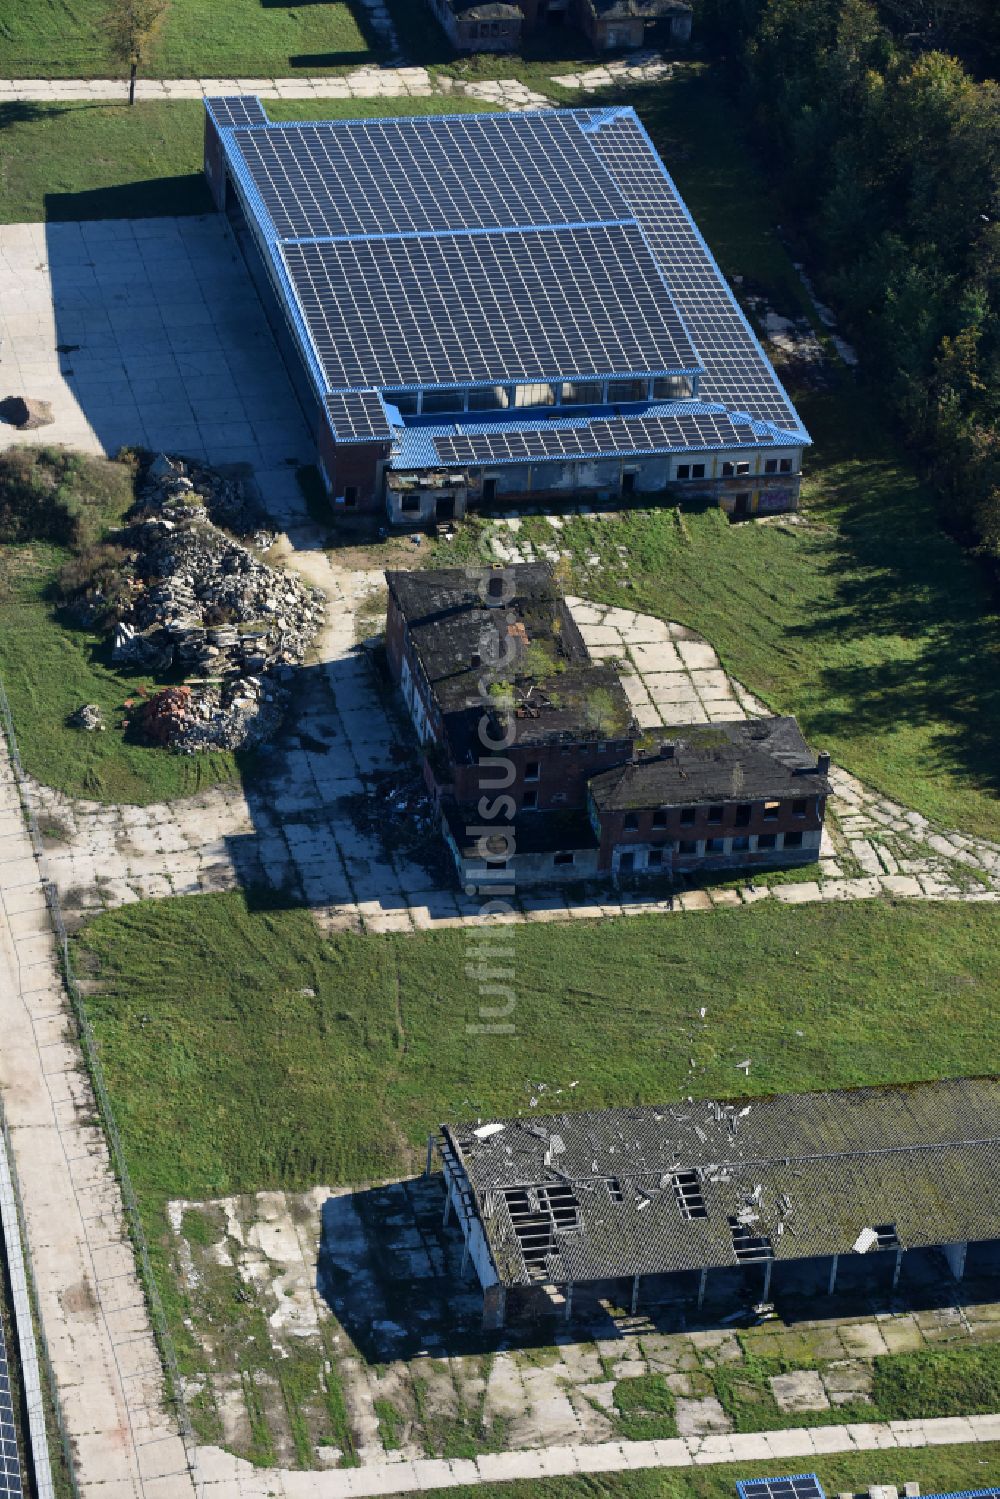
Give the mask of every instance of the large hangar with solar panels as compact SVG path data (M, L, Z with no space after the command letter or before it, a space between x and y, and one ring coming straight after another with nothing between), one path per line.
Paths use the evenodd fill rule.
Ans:
M735 516L792 509L797 504L806 431L633 109L615 108L306 123L271 123L256 97L206 99L205 168L217 205L230 216L316 436L319 463L335 507L344 511L386 509L392 523L406 525L459 517L470 507L573 496L602 498L667 491L709 495Z

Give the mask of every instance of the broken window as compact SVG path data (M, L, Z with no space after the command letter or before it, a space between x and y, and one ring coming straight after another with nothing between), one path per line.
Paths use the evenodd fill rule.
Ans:
M470 389L468 395L468 410L486 410L505 409L510 405L510 394L508 389L498 386L486 386Z
M675 1172L673 1179L673 1186L681 1214L686 1219L704 1219L708 1216L699 1173L694 1170Z
M777 835L772 833L770 834L762 834L758 836L757 844L758 850L769 850L777 848Z
M420 501L419 496L413 495L403 495L401 502L401 511L405 514L419 513L420 507Z
M748 836L744 835L733 837L731 847L733 852L741 852L748 851L750 847L750 840Z
M625 831L638 831L639 827L639 817L637 812L629 812L625 814L623 825Z
M676 477L679 479L688 479L691 474L691 464L678 464L676 471Z
M771 1239L765 1235L754 1234L752 1224L757 1218L757 1214L746 1209L741 1216L732 1216L728 1219L735 1254L738 1262L747 1263L766 1261L775 1258Z
M526 763L524 776L526 781L537 781L540 777L540 762L536 761L530 761Z
M696 479L705 478L705 464L702 463L692 465L692 478Z
M647 868L657 868L662 867L663 859L663 849L652 849L648 851L647 862Z
M776 474L778 471L778 460L774 459L769 459L765 461L765 466L764 468L765 474Z
M572 865L575 860L575 856L573 852L556 852L553 857L553 861L554 865Z
M783 840L783 846L786 848L801 848L803 844L803 835L801 831L790 831L785 834Z
M681 809L680 816L681 825L687 826L694 825L696 818L696 808L692 807L686 807Z
M780 460L780 472L785 473L791 473L793 467L792 460L788 458L784 458Z
M579 1205L571 1187L563 1183L548 1183L535 1186L508 1188L503 1192L514 1230L529 1276L535 1281L545 1281L547 1271L547 1261L557 1246L557 1235L562 1232L571 1232L579 1227Z
M752 818L752 804L741 804L737 806L735 816L735 825L742 827L749 826Z
M678 852L683 855L693 855L697 853L698 846L696 841L692 840L680 840L678 844Z
M724 809L722 805L711 805L708 811L708 823L718 824L722 822L723 818Z
M725 844L725 840L720 837L714 837L706 840L706 852L711 853L720 853L724 852Z
M722 463L722 473L723 477L733 477L735 474L735 466L733 462L727 462Z
M416 414L418 409L418 392L402 390L388 390L383 393L385 402L396 407L402 415Z
M807 798L799 798L792 801L792 811L795 816L800 817L804 817L807 812L808 802Z
M877 1236L876 1249L880 1251L885 1250L895 1250L901 1247L895 1224L885 1224L881 1225L874 1225L874 1231Z
M357 486L346 486L344 493L344 505L349 508L356 506L358 498L358 490Z
M659 808L654 810L652 818L652 828L666 828L668 824L668 814L666 808Z
M763 807L763 816L765 820L776 820L780 811L780 801L776 800L765 800Z
M538 794L536 790L525 790L522 795L522 808L528 810L537 808L538 800Z

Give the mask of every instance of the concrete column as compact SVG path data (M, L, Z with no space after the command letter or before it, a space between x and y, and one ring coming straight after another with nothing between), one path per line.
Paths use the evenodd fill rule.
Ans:
M833 1295L835 1290L839 1261L839 1254L832 1255L828 1286L828 1295Z
M762 1296L762 1300L766 1302L769 1297L773 1264L773 1259L768 1259L766 1262L764 1284Z
M903 1254L903 1248L898 1248L896 1252L892 1283L892 1290L894 1293L897 1289L900 1277Z
M498 1330L504 1328L506 1305L506 1288L500 1285L494 1285L487 1288L484 1292L483 1317L482 1325L484 1330Z
M703 1268L700 1273L697 1303L698 1310L702 1310L705 1296L707 1280L707 1268Z
M573 1290L573 1284L569 1283L566 1288L565 1293L565 1310L564 1315L567 1322L571 1319L572 1312Z
M967 1240L943 1246L944 1254L951 1272L956 1281L961 1281L964 1275L968 1244Z
M635 1316L638 1304L639 1288L640 1277L637 1273L633 1279L631 1302L631 1315Z

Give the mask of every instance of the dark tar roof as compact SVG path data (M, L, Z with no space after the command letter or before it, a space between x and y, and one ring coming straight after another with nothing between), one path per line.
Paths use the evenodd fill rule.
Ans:
M821 795L830 794L828 776L817 771L817 763L793 717L778 717L667 728L660 740L672 748L672 757L660 756L606 771L591 778L590 787L594 802L600 812L767 797Z
M499 742L509 711L513 711L516 744L577 743L631 738L634 729L630 705L614 669L593 661L547 564L520 564L504 569L451 569L386 573L388 586L406 621L413 648L441 712L452 753L459 763L469 763L484 752L478 729L485 712L496 722L490 737ZM505 580L510 593L502 601L489 599L490 579Z
M688 1270L737 1264L730 1218L738 1218L752 1235L769 1238L772 1256L778 1261L856 1252L863 1231L892 1225L901 1248L1000 1238L1000 1078L983 1078L759 1098L730 1103L702 1100L664 1105L445 1125L442 1144L468 1178L472 1210L479 1216L501 1284L527 1284L531 1278L517 1236L508 1195L523 1203L523 1188L569 1188L576 1203L575 1220L554 1228L544 1278L554 1284L630 1275ZM673 1183L678 1171L696 1171L707 1216L686 1218ZM476 1132L493 1121L504 1127L481 1138Z

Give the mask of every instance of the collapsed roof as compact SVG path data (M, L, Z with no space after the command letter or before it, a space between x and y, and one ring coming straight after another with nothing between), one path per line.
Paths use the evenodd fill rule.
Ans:
M497 1279L504 1286L569 1283L767 1261L931 1246L1000 1237L1000 1078L982 1078L729 1101L700 1100L668 1105L477 1121L442 1126L444 1162L471 1218L479 1221Z

